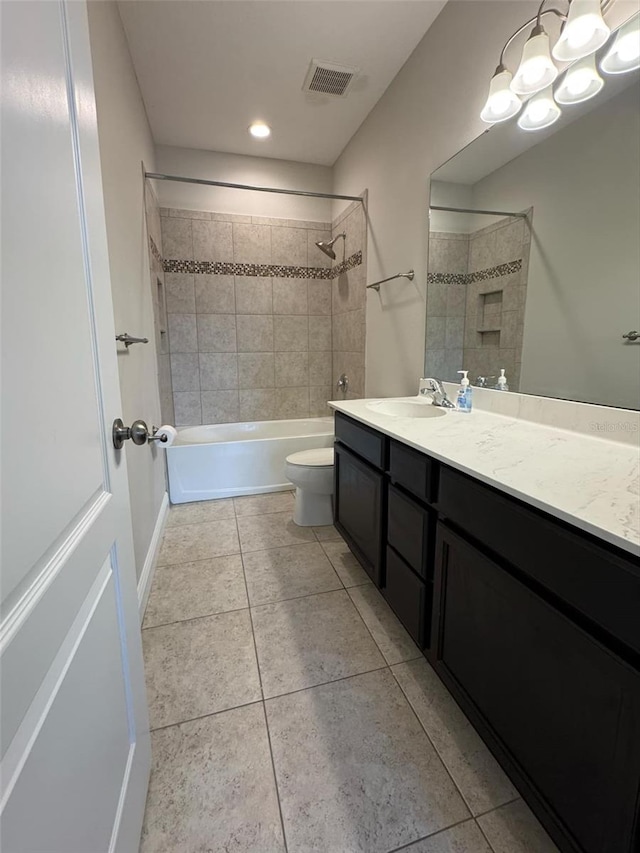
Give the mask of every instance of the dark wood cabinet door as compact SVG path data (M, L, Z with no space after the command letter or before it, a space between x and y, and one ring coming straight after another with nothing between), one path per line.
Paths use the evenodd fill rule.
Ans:
M640 841L637 824L640 771L640 674L611 653L513 575L440 523L438 527L434 605L434 666L508 770L562 850L589 853L636 853Z
M380 588L384 579L384 557L383 544L386 538L386 515L384 478L382 474L360 459L337 442L335 446L334 485L334 523L349 545L351 549L376 585Z

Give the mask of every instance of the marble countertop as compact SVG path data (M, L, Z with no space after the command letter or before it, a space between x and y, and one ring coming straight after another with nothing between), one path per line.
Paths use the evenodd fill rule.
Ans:
M638 447L475 409L469 415L449 410L445 416L431 419L396 417L374 412L366 406L373 400L330 401L332 408L374 428L448 465L565 521L633 554L640 555L640 455Z

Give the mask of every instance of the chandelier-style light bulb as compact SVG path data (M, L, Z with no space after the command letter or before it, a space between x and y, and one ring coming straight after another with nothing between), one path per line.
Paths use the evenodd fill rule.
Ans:
M536 25L524 47L520 64L511 83L511 90L519 95L533 95L549 86L558 77L558 71L551 58L549 38L542 25Z
M504 66L499 65L491 81L487 100L480 114L483 121L492 124L504 121L514 116L520 111L522 104L521 99L509 88L512 80L512 75Z
M560 61L572 61L583 58L596 51L606 43L610 33L610 29L603 19L601 11L600 0L571 0L567 21L563 27L559 38L553 49L553 57Z
M640 68L640 14L637 14L623 25L618 31L612 44L600 65L601 70L609 74L618 74L632 71Z
M528 101L522 114L518 120L518 126L522 129L528 131L534 131L548 127L558 120L561 114L561 111L554 99L551 85L544 90L533 97Z
M604 87L604 82L598 73L595 62L595 55L593 54L580 60L567 69L560 83L555 90L555 100L561 104L575 104L583 102L596 95Z

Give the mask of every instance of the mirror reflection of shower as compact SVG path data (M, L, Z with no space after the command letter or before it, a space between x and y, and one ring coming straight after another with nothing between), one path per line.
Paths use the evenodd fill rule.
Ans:
M334 244L339 238L343 238L346 245L346 232L342 232L332 239L328 241L316 241L316 246L325 254L331 259L336 260L336 255L333 249Z

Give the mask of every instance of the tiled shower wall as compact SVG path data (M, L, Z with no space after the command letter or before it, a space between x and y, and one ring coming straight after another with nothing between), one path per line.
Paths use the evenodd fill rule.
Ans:
M162 256L162 240L160 210L156 196L150 183L145 181L145 203L147 230L149 245L150 284L153 304L156 346L157 350L159 392L162 422L171 424L175 422L172 388L167 323L165 284Z
M498 376L501 367L505 369L510 389L516 392L519 388L530 241L530 220L510 217L468 235L438 232L430 233L427 308L426 369L428 373L452 381L459 381L458 370L467 369L472 383L479 376Z
M314 245L317 240L330 239L330 223L279 219L162 208L161 215L171 376L176 425L309 417L329 414L326 403L331 397L331 261Z
M341 395L334 387L341 374L345 373L349 381L346 399L363 398L365 393L365 313L366 291L366 237L367 233L364 204L354 201L332 223L332 238L343 232L347 235L345 240L339 239L334 246L336 257L332 287L332 366L333 396L340 399Z

